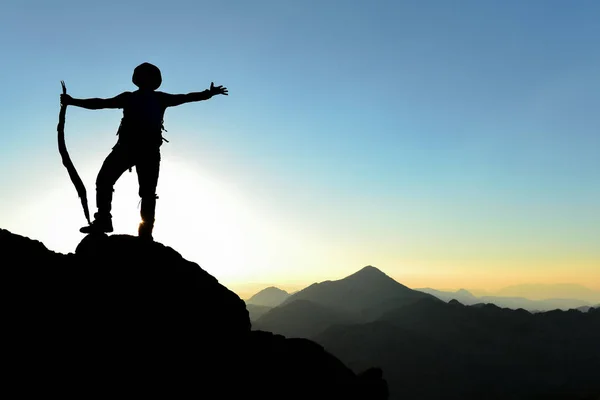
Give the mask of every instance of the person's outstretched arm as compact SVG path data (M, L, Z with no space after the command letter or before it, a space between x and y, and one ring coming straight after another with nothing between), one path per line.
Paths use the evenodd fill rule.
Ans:
M123 108L124 104L124 99L128 93L126 92L116 96L112 98L105 99L99 98L79 99L71 97L67 94L62 94L60 98L61 100L61 104L81 107L83 108L95 110L95 109L116 108Z
M228 95L228 89L222 86L215 86L212 81L210 88L201 92L194 92L186 94L165 94L165 106L170 107L177 106L185 103L192 102L207 100L216 95L220 94L224 95Z

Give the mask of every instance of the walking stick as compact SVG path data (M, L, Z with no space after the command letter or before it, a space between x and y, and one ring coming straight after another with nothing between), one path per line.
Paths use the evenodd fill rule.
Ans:
M70 178L74 185L80 199L83 210L88 223L91 224L88 206L86 190L84 185L76 170L74 165L69 156L66 146L64 132L65 120L67 105L61 104L59 116L59 122L57 127L58 135L58 146L62 161L63 164L67 170ZM66 87L64 81L61 81L63 94L66 94Z

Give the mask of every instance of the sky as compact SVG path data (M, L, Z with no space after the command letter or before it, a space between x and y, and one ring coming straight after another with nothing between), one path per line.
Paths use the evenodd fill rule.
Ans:
M6 0L0 6L0 120L0 227L39 240L53 251L72 253L83 236L78 229L86 223L78 198L60 159L56 139L61 79L75 98L108 97L136 89L130 80L134 67L148 61L162 69L162 92L185 93L206 90L211 82L228 87L229 95L167 109L165 132L154 234L155 240L170 246L232 288L277 284L285 289L344 277L370 264L410 287L495 289L521 283L574 283L600 290L600 23L600 3L593 1L446 0L384 1L377 0L133 1L99 2ZM91 210L95 211L95 176L115 142L122 110L88 110L70 106L67 111L65 134L70 155L86 186ZM136 234L139 215L136 172L126 172L114 187L113 218L115 233Z

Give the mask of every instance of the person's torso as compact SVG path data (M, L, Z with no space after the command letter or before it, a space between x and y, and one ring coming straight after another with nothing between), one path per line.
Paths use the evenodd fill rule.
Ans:
M159 93L152 91L140 91L138 90L127 96L123 110L123 116L118 132L120 144L141 147L159 147L162 143L162 133L165 108L160 100Z

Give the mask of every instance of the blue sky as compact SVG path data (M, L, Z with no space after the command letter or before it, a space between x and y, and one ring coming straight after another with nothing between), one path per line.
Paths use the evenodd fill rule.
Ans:
M261 234L252 234L253 224L245 228L261 256L243 258L245 266L211 266L191 249L182 252L216 275L234 281L308 281L339 278L371 263L402 281L422 286L487 285L536 281L600 282L600 134L600 79L600 24L600 4L592 1L318 1L197 1L143 2L7 1L0 8L1 83L0 110L3 126L0 151L0 226L35 238L34 211L23 205L25 199L43 199L50 190L71 185L59 159L55 140L61 78L73 97L109 97L134 88L130 78L134 67L146 60L162 68L164 92L181 93L204 90L213 81L229 88L230 95L167 110L165 121L169 143L163 147L164 169L177 162L221 185L261 225ZM95 174L114 143L120 110L92 111L70 107L67 113L67 144L77 167L83 170L92 210ZM38 233L37 238L63 251L73 248L80 235L61 242ZM57 213L82 218L72 191ZM273 237L288 237L291 243L272 256ZM190 209L187 224L202 226L203 221ZM164 193L165 204L181 190L175 185L172 193ZM166 210L157 209L157 220L170 218ZM179 250L176 240L166 235L163 240ZM211 259L218 265L218 252Z

